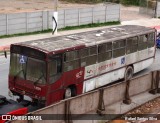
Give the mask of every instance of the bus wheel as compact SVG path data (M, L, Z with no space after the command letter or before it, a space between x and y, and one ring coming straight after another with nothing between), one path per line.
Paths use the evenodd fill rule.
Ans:
M133 76L133 71L134 73L133 67L129 66L129 68L128 66L125 72L125 80L130 80Z
M73 87L68 87L65 92L65 97L64 95L65 99L68 98L75 96L76 96L76 89Z

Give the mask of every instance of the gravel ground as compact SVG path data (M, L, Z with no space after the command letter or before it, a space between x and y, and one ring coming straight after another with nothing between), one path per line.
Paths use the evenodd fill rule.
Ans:
M54 8L54 0L0 0L0 13L11 13L28 12L32 11L47 10L53 10ZM121 10L120 15L121 17L121 21L125 21L134 20L145 18L151 18L150 16L146 15L139 14L139 7L131 6L127 7L125 6L121 6ZM71 3L59 1L58 4L58 9L64 9L75 8L92 7L96 5L104 5L103 3L97 4L81 4Z
M45 10L54 9L54 0L0 0L0 13L12 13L23 12L30 11ZM79 8L91 6L95 6L94 5L88 4L73 4L65 2L59 1L58 4L58 9L71 8L76 8L80 7Z
M160 97L156 98L155 99L148 102L132 110L124 115L123 118L128 118L132 117L133 118L137 115L139 115L143 114L143 115L139 117L141 118L149 118L149 117L153 119L154 120L149 119L151 120L141 119L142 120L138 119L138 116L137 117L136 116L137 120L119 120L109 121L109 123L160 123L160 119L159 122L157 119L156 121L156 117L158 119L160 118ZM157 114L159 114L159 115L154 118L151 117Z
M131 110L129 113L126 114L145 114L156 113L154 114L160 113L160 97L157 98L148 102L141 106L136 109L135 108L132 112Z

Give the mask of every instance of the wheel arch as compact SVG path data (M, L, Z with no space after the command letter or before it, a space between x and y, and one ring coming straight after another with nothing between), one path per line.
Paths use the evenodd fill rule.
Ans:
M64 93L63 94L63 99L65 99L65 92L67 88L71 88L69 89L74 90L77 95L77 88L75 84L70 84L72 85L68 85L65 89Z

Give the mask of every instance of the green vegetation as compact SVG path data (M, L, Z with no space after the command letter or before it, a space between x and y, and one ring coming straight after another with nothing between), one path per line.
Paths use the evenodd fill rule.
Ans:
M134 5L138 6L139 5L139 1L141 0L61 0L64 1L75 3L92 3L92 4L96 3L105 2L109 2L120 3L126 5Z
M73 3L79 3L86 4L87 3L88 4L92 4L96 3L105 2L107 0L62 0L60 1L65 1Z
M87 25L73 26L68 26L64 28L58 30L58 31L71 30L79 29L86 28L91 28L96 27L107 26L120 24L120 22L118 21L115 21L111 22L99 23L85 24ZM6 38L20 36L32 35L45 33L52 32L52 29L48 29L48 30L33 32L25 33L14 34L10 35L6 35L0 36L0 38Z
M50 29L46 30L33 32L23 33L14 34L8 35L4 35L0 36L0 38L6 38L20 36L31 35L36 34L47 33L53 31Z
M120 22L118 21L114 21L112 22L98 23L94 23L85 25L75 26L68 26L64 28L60 29L59 30L59 31L70 30L80 29L85 28L89 28L96 27L107 26L120 24Z
M138 6L139 5L139 1L141 0L120 0L120 3L126 5L134 5Z

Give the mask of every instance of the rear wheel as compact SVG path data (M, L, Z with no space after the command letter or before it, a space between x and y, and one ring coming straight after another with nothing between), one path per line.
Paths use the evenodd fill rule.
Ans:
M129 66L129 68L128 66L125 72L125 80L129 80L133 77L133 73L134 73L133 67Z
M76 96L76 91L75 87L68 87L65 92L64 98L67 99L65 98L69 98L75 96Z

